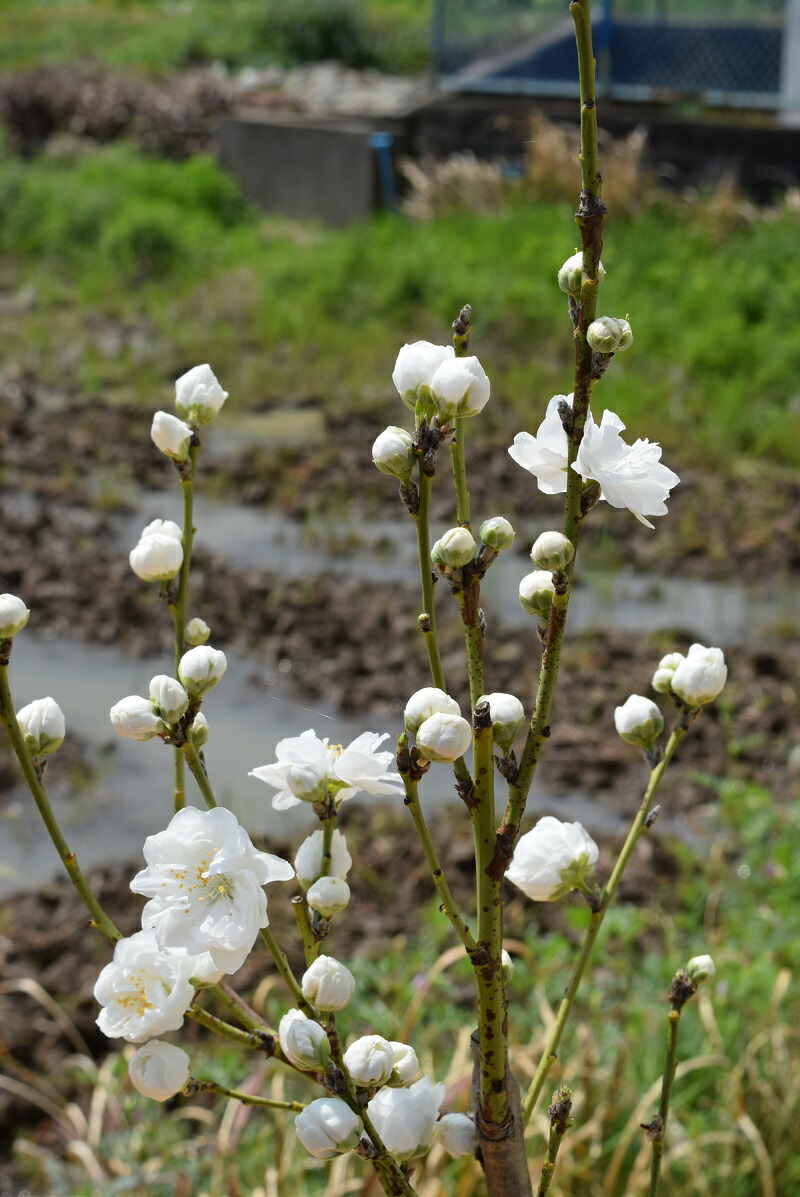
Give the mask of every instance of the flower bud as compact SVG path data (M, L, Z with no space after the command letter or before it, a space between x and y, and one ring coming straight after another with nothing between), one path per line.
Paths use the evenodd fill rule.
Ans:
M453 569L458 569L469 563L475 555L476 543L469 529L462 527L457 527L449 530L434 545L431 552L431 558L434 564L438 567Z
M587 329L586 338L591 348L597 352L608 354L627 349L633 343L633 334L629 323L626 319L603 316L595 320Z
M714 961L710 955L705 954L691 958L686 965L686 971L695 986L698 986L704 982L711 979L715 976L716 972Z
M458 417L471 417L477 415L486 405L490 397L490 381L477 357L476 356L447 359L437 369L430 384L435 404L443 420L448 420Z
M510 522L503 517L498 516L488 519L481 524L479 531L479 538L487 547L497 552L511 548L515 535L514 530Z
M143 530L140 536L140 541L148 538L153 535L158 534L170 537L182 543L182 530L178 524L171 520L159 519L155 519L148 524Z
M157 675L151 680L149 689L150 697L155 712L166 724L174 725L182 718L189 706L189 698L186 691L177 680L167 675Z
M508 752L513 742L521 733L527 722L522 704L515 696L505 693L493 693L479 697L475 707L484 702L489 704L493 730L493 738L503 752Z
M469 722L456 714L436 713L424 721L419 727L416 734L416 740L419 751L427 760L441 762L453 762L461 758L468 750L472 741L472 730Z
M324 832L320 829L312 833L303 841L298 849L294 862L295 872L300 883L305 890L322 876L324 839ZM345 835L335 828L330 847L330 858L327 876L344 879L352 866L352 857L347 849Z
M205 715L201 712L197 712L189 728L189 735L194 748L198 751L207 743L209 736L209 725Z
M154 712L151 701L140 696L127 696L110 709L110 718L115 730L123 737L137 741L144 741L166 731L165 725Z
M304 1071L323 1071L327 1068L330 1057L330 1044L324 1028L315 1021L311 1020L301 1010L293 1009L281 1018L279 1025L279 1039L281 1050L293 1066Z
M28 621L30 612L21 599L9 593L0 594L0 640L11 638L24 628Z
M574 556L574 547L571 541L562 534L556 531L546 531L539 536L533 545L530 556L535 569L551 573L562 570L567 566Z
M389 1080L394 1068L394 1054L389 1042L376 1034L358 1038L344 1053L344 1063L356 1085L366 1088L374 1088L382 1086Z
M664 693L670 692L672 688L672 679L677 668L685 659L683 654L675 652L666 655L661 660L653 676L652 685L657 692Z
M208 364L202 364L191 369L175 381L176 392L175 405L179 416L196 427L210 422L217 416L228 395L221 387L213 372Z
M405 404L413 411L416 404L418 390L422 386L429 387L436 371L443 362L454 357L454 350L452 346L439 346L426 341L420 341L404 345L399 352L392 378L394 384Z
M227 660L223 652L206 645L201 645L187 651L180 660L178 672L180 680L190 697L194 700L204 695L217 684L227 669Z
M615 708L614 719L617 732L626 743L643 747L648 751L652 751L656 740L664 729L664 720L660 710L656 704L646 697L634 694L630 696L622 706Z
M394 1088L403 1087L412 1083L419 1072L419 1062L415 1050L410 1045L395 1041L390 1041L394 1059L394 1066L387 1084Z
M308 1152L318 1159L327 1160L355 1149L361 1140L363 1125L360 1119L340 1097L325 1097L313 1100L295 1119L295 1129L299 1139Z
M209 625L199 617L195 617L186 624L184 631L184 641L188 646L193 647L199 646L206 643L210 636L210 630Z
M507 872L507 878L533 901L555 901L573 889L586 887L593 874L593 868L599 856L598 848L581 824L564 822L552 816L543 816L534 827L517 841L512 860Z
M404 715L405 728L410 734L415 734L422 723L433 715L439 713L456 715L460 716L461 712L458 702L443 691L434 687L424 687L413 694L406 705Z
M555 591L551 573L546 571L536 570L526 576L521 580L519 590L519 598L524 610L530 615L539 616L546 619L549 615L550 609Z
M154 533L141 539L129 555L130 566L142 581L166 581L176 576L180 570L184 555L182 543L173 537L158 533Z
M309 906L324 918L329 918L346 908L350 899L350 887L344 879L333 876L324 876L318 878L310 887L307 892L307 901Z
M558 284L561 290L576 297L580 295L583 279L583 250L577 252L565 261L558 273ZM597 273L598 284L603 281L606 272L600 262Z
M65 734L65 718L58 704L50 697L35 700L19 710L16 714L17 721L31 755L35 757L39 757L55 752L63 742Z
M151 427L151 438L156 447L164 454L179 462L186 460L189 454L189 445L194 434L192 428L182 420L167 412L157 411L154 415Z
M324 1011L333 1011L342 1009L349 1003L355 989L356 982L351 972L335 958L321 954L306 971L302 978L301 987L303 995L307 1000Z
M502 949L501 954L501 965L503 981L507 984L512 978L515 966L513 959L506 949Z
M163 1102L175 1096L186 1086L190 1076L190 1057L181 1047L158 1040L152 1040L135 1051L129 1063L129 1073L131 1081L139 1093L156 1101Z
M727 677L727 668L722 650L714 647L707 648L699 644L693 644L684 660L676 668L672 677L672 691L690 707L696 707L707 704L716 698L724 687Z
M405 429L395 426L390 426L383 431L374 442L372 450L372 458L375 465L381 472L400 481L403 485L408 485L416 458L412 437Z
M466 1115L458 1113L449 1113L441 1116L436 1125L436 1134L444 1150L450 1155L456 1158L474 1154L477 1147L477 1134L474 1121Z

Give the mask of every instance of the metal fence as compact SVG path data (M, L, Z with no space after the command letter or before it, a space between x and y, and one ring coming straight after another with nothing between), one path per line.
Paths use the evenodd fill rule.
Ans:
M780 102L786 0L607 0L592 14L599 94L621 101L698 101L709 106L775 109ZM577 66L572 23L564 0L436 0L432 42L434 63L442 86L459 90L554 96L574 94Z

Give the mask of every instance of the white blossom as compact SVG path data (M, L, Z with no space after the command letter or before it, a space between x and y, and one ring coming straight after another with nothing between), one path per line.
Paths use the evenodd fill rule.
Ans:
M452 569L461 568L472 560L476 551L476 543L469 529L464 527L457 527L448 530L433 546L431 552L431 559L435 565Z
M301 989L305 999L323 1011L333 1011L343 1009L349 1002L354 992L356 983L353 975L342 963L332 957L322 954L308 967L301 980Z
M208 364L202 364L194 367L177 379L175 384L176 394L175 402L178 415L183 419L197 426L210 422L217 416L228 396L222 388L213 372Z
M537 538L531 550L530 556L533 564L537 570L552 572L563 570L567 566L574 556L574 547L569 539L559 532L553 530L544 532Z
M146 539L154 535L163 535L181 542L183 534L180 526L173 521L158 518L152 521L144 528L140 536L140 540Z
M651 700L644 696L632 694L623 705L615 708L614 717L616 730L622 739L628 743L652 750L655 741L663 730L664 720L659 707Z
M323 1071L327 1068L330 1057L330 1043L325 1029L298 1009L292 1009L282 1017L279 1024L279 1041L282 1052L293 1066L304 1071Z
M152 533L141 539L129 555L130 566L136 575L144 581L166 581L176 576L180 570L184 555L182 543L173 537L162 533Z
M309 906L324 918L329 918L345 909L350 899L350 887L344 879L333 876L321 876L310 887L307 892L307 901Z
M439 1107L445 1096L446 1088L444 1084L432 1085L428 1077L423 1077L408 1088L382 1088L368 1104L367 1112L378 1134L389 1152L402 1161L424 1153L430 1145L434 1134Z
M707 980L713 979L716 973L716 968L713 959L708 953L691 958L686 965L686 971L695 985L698 986Z
M599 856L598 847L579 822L568 823L551 816L541 817L535 827L518 840L507 874L508 879L534 901L555 901L571 890L586 883Z
M298 849L294 862L295 872L300 883L305 889L322 876L323 864L324 834L322 829L312 832L303 842ZM327 875L344 879L352 866L352 857L347 849L345 834L334 828L330 849L330 858Z
M340 1097L325 1097L313 1100L295 1119L295 1129L299 1139L309 1153L319 1159L326 1160L353 1150L358 1146L363 1130L361 1119Z
M151 702L157 715L168 724L172 725L177 723L187 711L189 704L189 698L187 692L177 680L167 675L156 675L150 682L149 690Z
M519 587L519 598L522 606L526 613L546 619L549 614L555 592L552 575L549 571L535 570L521 579Z
M123 737L137 741L144 741L167 731L164 723L155 713L151 702L143 697L136 695L124 697L110 709L110 718L115 730Z
M422 723L436 713L456 715L460 716L461 712L458 702L437 687L424 687L412 694L405 707L404 718L405 727L411 734L415 734Z
M9 593L2 593L0 597L0 640L11 638L24 628L29 619L30 611L19 597Z
M194 434L192 428L182 420L170 413L158 410L154 415L151 427L151 438L154 444L161 452L177 461L183 461L188 457L190 443Z
M715 647L708 648L700 644L692 644L686 657L676 668L672 677L672 692L693 708L713 701L723 689L727 678L727 668L722 650Z
M191 698L197 698L204 695L217 684L226 671L227 661L224 653L204 644L188 650L179 661L178 673L180 680Z
M419 727L416 734L417 747L422 755L428 760L448 763L456 761L468 751L472 741L472 729L470 723L459 715L443 713L435 713L423 722Z
M217 967L228 974L242 966L260 930L268 925L267 900L263 886L271 882L288 880L295 874L290 864L280 858L257 850L232 813L220 806L204 812L188 806L175 814L165 830L147 838L143 847L147 866L132 880L130 889L149 898L143 912L143 926L154 930L159 946L168 953L197 955L208 951Z
M395 426L389 426L375 440L372 450L373 463L381 472L402 482L408 484L416 459L412 437L405 429Z
M667 515L666 501L671 489L681 481L676 474L661 463L661 446L639 438L630 447L619 435L625 427L615 414L605 410L600 425L587 418L577 457L572 467L586 481L595 480L602 488L602 498L616 508L627 508L645 527L654 528L646 517Z
M683 654L675 652L666 655L661 659L652 679L652 686L657 692L668 693L672 688L672 679L677 668L685 659Z
M399 352L392 376L392 380L398 392L405 402L413 408L419 386L430 386L437 369L445 361L454 357L454 346L439 346L426 341L419 341L414 343L404 345Z
M25 740L26 745L33 756L42 756L55 752L63 742L65 734L65 718L61 709L52 697L35 700L19 710L16 714L18 724Z
M178 1094L186 1085L190 1076L190 1057L181 1047L159 1040L153 1040L138 1048L129 1061L129 1074L134 1087L144 1096L160 1102L165 1101Z
M430 384L436 406L443 421L459 417L471 417L477 415L486 405L490 397L490 382L477 356L446 359L439 365Z
M394 1066L388 1084L393 1087L405 1087L413 1082L419 1071L419 1063L417 1055L413 1047L398 1041L389 1041L392 1049L394 1058Z
M475 707L485 702L489 704L494 740L504 752L508 751L515 739L521 734L527 722L523 705L514 695L500 692L479 696Z
M210 636L210 627L204 620L198 617L195 617L187 622L184 631L184 642L191 647L195 647L206 643Z
M322 802L330 791L337 805L360 791L372 794L397 794L402 787L402 779L391 768L395 759L392 753L375 751L388 737L388 733L364 732L345 748L329 745L327 738L321 739L310 729L296 737L281 740L276 747L276 762L253 769L249 775L263 781L278 791L272 798L273 809L286 809L303 801Z
M436 1125L436 1136L444 1149L448 1154L456 1158L474 1154L477 1147L477 1133L474 1121L466 1115L458 1113L448 1113L441 1116Z
M368 1035L358 1039L344 1051L344 1064L356 1085L368 1088L382 1086L390 1079L394 1068L394 1054L390 1043L379 1035Z
M559 403L565 401L572 408L573 394L568 395L556 395L549 401L545 417L534 436L524 431L517 434L508 452L517 463L537 478L539 490L546 494L557 494L567 492L568 440L558 411Z
M192 956L168 955L158 947L152 930L146 929L116 943L112 961L102 969L94 989L94 996L102 1008L96 1022L106 1036L141 1042L181 1027L193 999L195 987L190 981L196 961Z

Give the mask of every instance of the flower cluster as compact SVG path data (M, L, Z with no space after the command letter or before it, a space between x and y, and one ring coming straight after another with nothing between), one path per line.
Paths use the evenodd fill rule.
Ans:
M177 379L175 403L178 416L160 410L155 413L151 428L151 437L156 447L179 464L187 459L192 443L196 444L195 435L197 428L213 420L218 414L229 394L221 387L208 363L194 367Z
M227 667L226 654L209 646L201 645L189 650L181 659L178 670L179 680L167 675L158 675L150 680L149 699L136 695L126 696L110 709L110 721L119 735L132 740L144 741L156 736L165 736L189 712L190 704L198 704L202 698L222 677ZM192 706L193 716L190 731L195 746L199 747L207 740L208 724L204 715Z

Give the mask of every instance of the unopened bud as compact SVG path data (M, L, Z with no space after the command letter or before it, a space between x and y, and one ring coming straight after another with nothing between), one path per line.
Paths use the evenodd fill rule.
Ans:
M672 678L677 668L685 659L683 654L677 652L668 654L661 659L652 679L652 686L657 692L664 693L670 692L672 688Z
M472 741L472 730L468 721L456 714L436 713L422 723L417 730L416 737L418 750L427 760L448 763L460 759L468 750Z
M168 724L173 725L177 723L185 713L189 704L189 697L183 686L175 679L167 675L158 675L151 680L149 689L151 701L156 714Z
M156 447L163 453L176 461L184 461L188 457L190 444L193 436L193 429L177 416L158 410L154 415L151 427L151 438Z
M526 718L522 703L513 695L501 692L482 696L477 700L476 707L484 702L489 704L493 731L493 738L503 752L508 752L515 739L520 735L526 724Z
M501 965L503 981L507 984L512 978L515 966L512 958L506 949L502 949L501 956Z
M467 564L473 559L476 549L476 543L469 529L462 527L457 527L447 531L442 538L435 543L431 552L431 559L435 565L443 568L456 569L461 568Z
M225 672L227 665L225 654L205 644L191 649L180 659L178 672L180 680L191 698L201 697L217 684Z
M602 316L593 322L587 330L586 338L591 348L598 352L607 354L627 349L633 342L633 336L630 324L625 319Z
M199 711L195 716L193 721L189 729L189 734L193 745L198 752L207 742L209 737L209 725L205 715Z
M519 589L519 597L523 608L528 614L546 619L549 614L555 592L551 573L547 571L537 570L525 576L521 581Z
M184 632L184 641L187 646L191 647L195 647L206 643L210 636L210 627L203 619L196 617L187 622Z
M28 621L30 612L21 599L9 593L5 593L0 596L0 639L9 639L15 635L24 628Z
M347 882L342 878L334 876L324 876L318 878L310 887L307 892L307 901L309 906L324 918L329 918L346 908L350 899L350 888Z
M63 742L65 734L65 718L58 704L50 697L35 700L19 710L16 714L17 721L31 755L37 757L49 754L57 750Z
M571 541L562 534L556 531L546 531L539 536L533 545L530 556L533 564L537 570L552 572L561 571L567 566L574 556L574 547Z
M664 729L664 719L658 707L651 699L635 694L630 696L622 706L615 708L614 717L616 730L622 739L629 744L643 747L648 751L652 751L656 740Z
M716 970L714 962L710 955L706 954L694 957L687 962L686 971L694 984L698 986L704 982L711 979L715 976Z
M579 296L583 280L583 251L578 251L565 261L558 273L558 284L561 290L575 297ZM602 282L606 272L599 262L597 274L598 282Z
M489 548L497 552L508 549L512 546L515 535L513 527L508 520L499 516L484 521L479 530L480 540Z
M395 478L406 486L409 482L416 458L412 436L404 429L396 426L389 426L377 437L372 448L372 458L375 465L382 473Z

